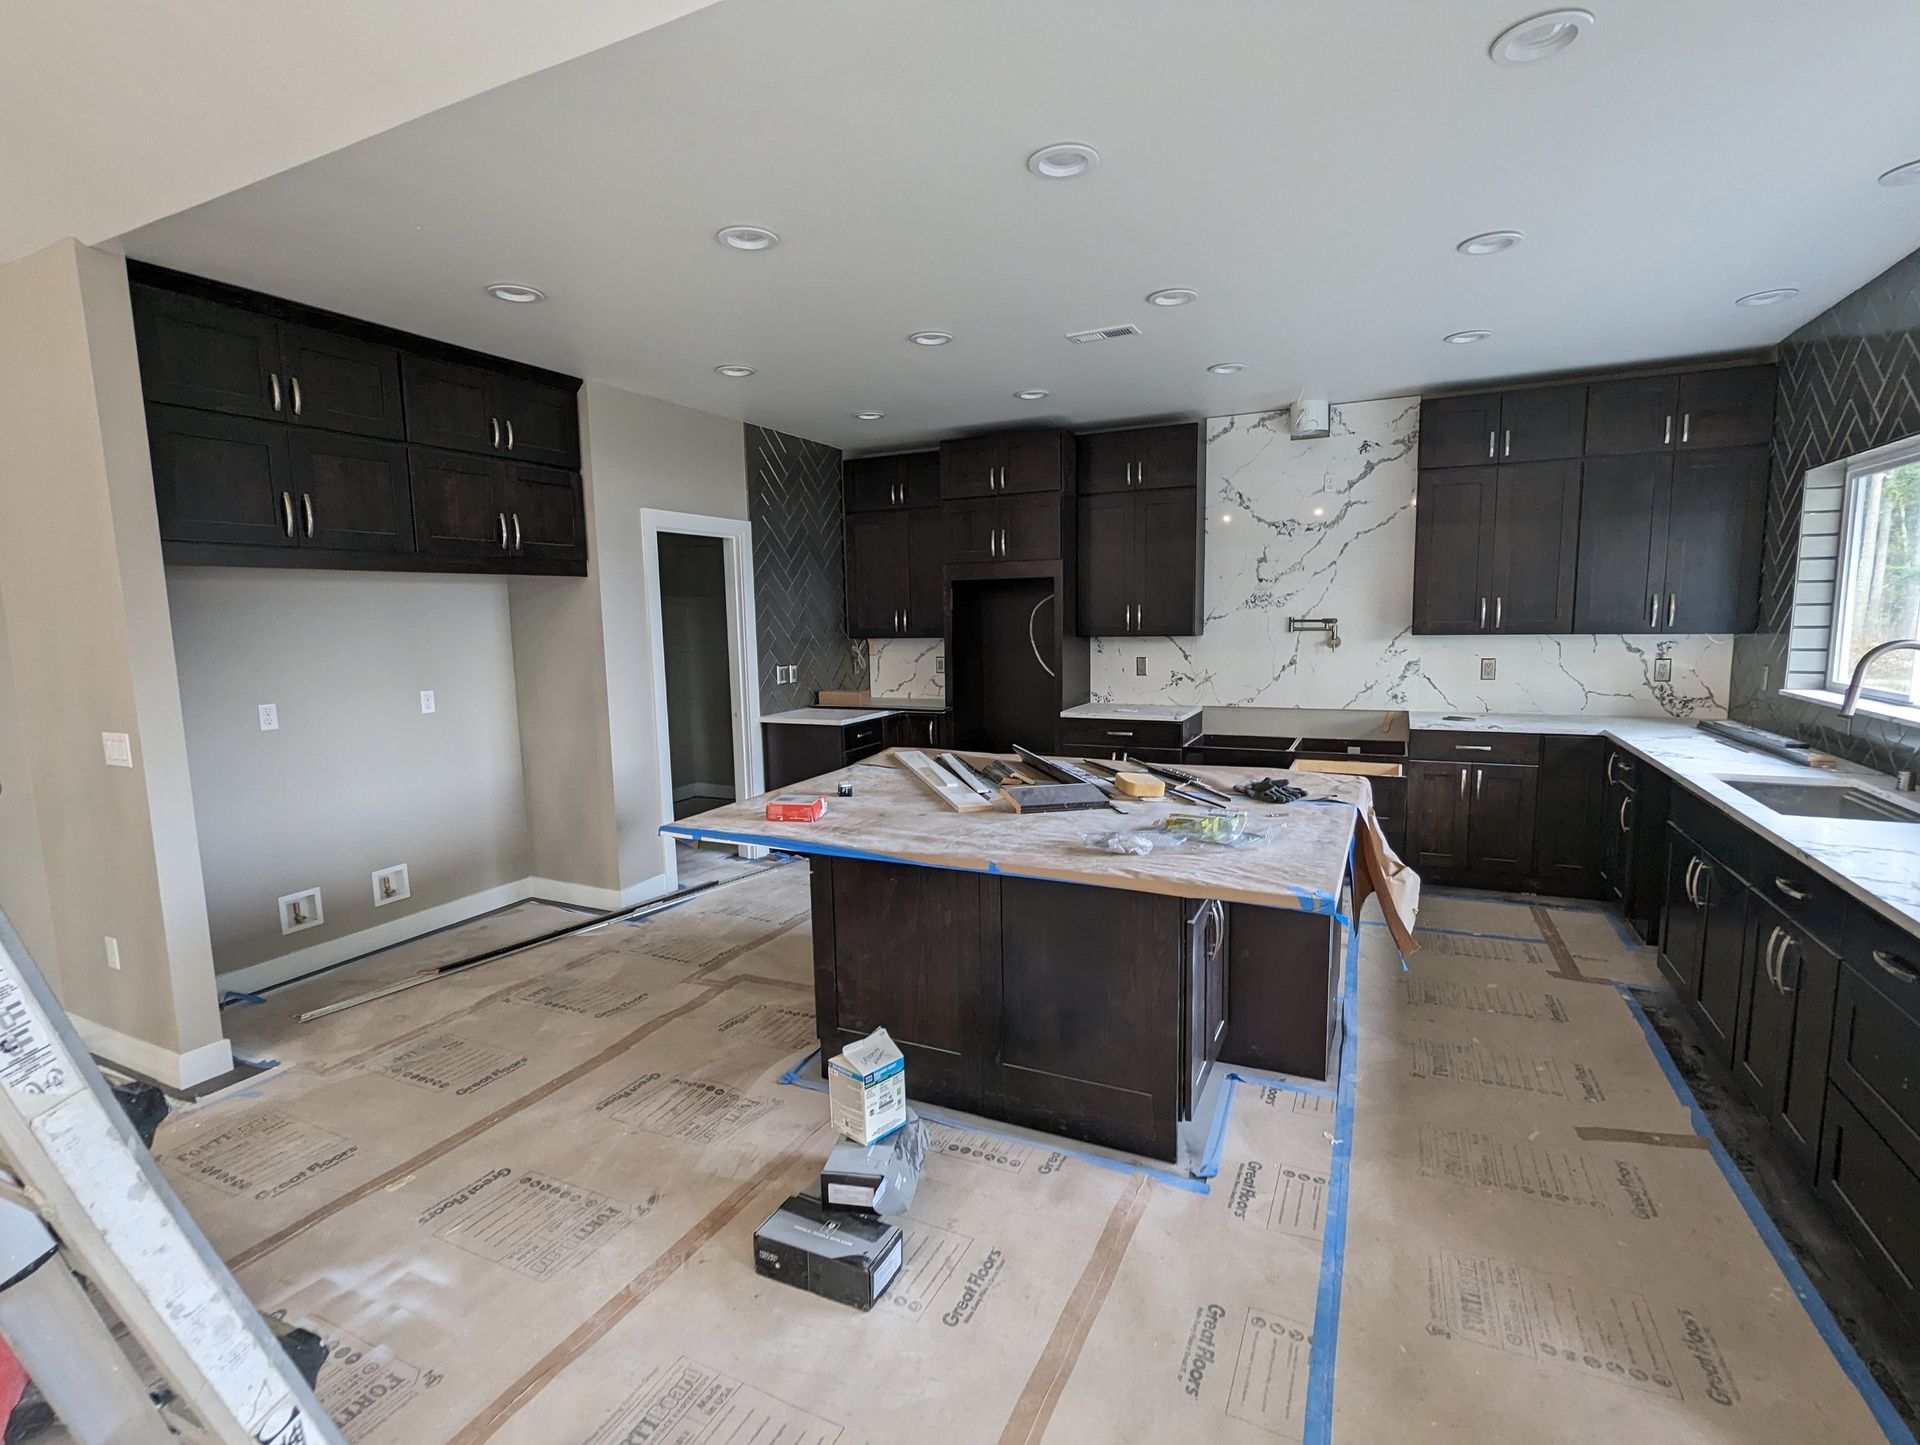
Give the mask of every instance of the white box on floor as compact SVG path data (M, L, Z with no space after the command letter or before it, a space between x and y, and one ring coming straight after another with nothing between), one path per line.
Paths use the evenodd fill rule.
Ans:
M904 1058L883 1027L847 1047L828 1062L828 1088L831 1124L842 1134L860 1145L872 1144L906 1123L907 1115Z

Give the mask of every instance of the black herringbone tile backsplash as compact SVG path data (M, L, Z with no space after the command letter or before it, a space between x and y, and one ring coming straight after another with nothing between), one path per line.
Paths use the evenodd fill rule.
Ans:
M866 649L846 636L844 625L844 570L841 489L841 451L823 444L749 425L745 429L749 518L752 528L763 713L811 705L821 689L864 689L867 684ZM797 682L775 685L775 667L791 663L798 666Z
M1732 671L1732 715L1765 728L1805 738L1820 747L1885 771L1920 766L1920 730L1865 716L1843 721L1834 711L1778 696L1786 662L1804 475L1809 470L1920 432L1920 252L1915 252L1792 335L1779 348L1780 386L1773 439L1767 542L1762 581L1761 631L1736 639Z

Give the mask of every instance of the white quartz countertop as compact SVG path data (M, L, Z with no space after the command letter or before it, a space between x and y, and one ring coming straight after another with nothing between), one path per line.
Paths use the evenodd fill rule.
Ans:
M1063 710L1060 716L1064 718L1110 721L1147 720L1183 722L1199 714L1202 710L1199 705L1179 704L1145 704L1087 703Z
M1809 768L1731 743L1680 721L1586 716L1412 713L1412 730L1503 732L1606 737L1655 766L1901 927L1920 934L1920 824L1811 818L1778 813L1735 789L1730 782L1760 779L1857 786L1912 811L1919 799L1895 791L1889 776L1843 761L1834 769Z
M900 709L879 707L851 708L809 707L762 715L763 723L818 725L840 727L885 717Z

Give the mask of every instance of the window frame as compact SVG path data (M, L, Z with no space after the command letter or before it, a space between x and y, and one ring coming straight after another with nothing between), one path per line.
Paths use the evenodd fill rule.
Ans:
M1848 622L1855 586L1854 546L1860 529L1862 504L1856 485L1860 479L1920 461L1920 435L1914 435L1848 459L1841 501L1842 525L1835 561L1834 602L1827 649L1826 686L1837 694L1844 694L1850 685L1853 667L1846 659L1852 643ZM1860 697L1902 708L1915 708L1915 698L1865 686Z

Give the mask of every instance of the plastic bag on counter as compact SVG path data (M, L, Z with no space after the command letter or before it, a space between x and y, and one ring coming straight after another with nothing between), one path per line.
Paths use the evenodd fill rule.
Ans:
M1146 856L1157 850L1195 845L1220 846L1238 848L1264 845L1271 839L1271 830L1251 830L1246 827L1250 816L1246 811L1194 814L1175 814L1149 827L1123 830L1091 837L1088 842L1099 851Z

